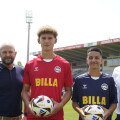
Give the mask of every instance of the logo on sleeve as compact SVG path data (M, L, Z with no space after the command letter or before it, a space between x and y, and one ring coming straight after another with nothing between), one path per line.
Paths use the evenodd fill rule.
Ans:
M104 90L108 90L108 85L105 83L104 82L101 86L102 89Z
M61 72L61 68L58 66L57 66L54 68L55 72L60 73Z

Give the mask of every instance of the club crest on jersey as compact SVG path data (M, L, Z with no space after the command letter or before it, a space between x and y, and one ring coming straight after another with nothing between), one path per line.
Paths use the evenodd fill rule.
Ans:
M54 68L55 72L60 73L61 72L61 68L58 66L57 66Z
M105 83L104 82L101 86L102 89L104 90L108 90L108 85Z

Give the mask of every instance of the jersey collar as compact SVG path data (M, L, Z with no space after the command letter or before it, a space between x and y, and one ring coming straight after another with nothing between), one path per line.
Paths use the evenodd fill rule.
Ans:
M0 69L8 68L7 69L9 68L5 67L1 62L0 64ZM16 67L15 66L14 64L12 69Z

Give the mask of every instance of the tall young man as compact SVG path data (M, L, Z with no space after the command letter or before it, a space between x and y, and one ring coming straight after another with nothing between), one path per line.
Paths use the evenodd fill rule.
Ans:
M53 52L53 48L57 41L57 35L58 35L57 31L53 28L49 26L42 26L44 27L40 28L37 35L38 35L38 43L41 44L42 51L40 55L36 58L28 62L25 67L24 77L23 82L24 84L22 92L22 97L27 107L29 112L27 118L29 120L63 120L63 107L69 100L71 96L71 87L73 83L72 79L72 75L71 68L69 62L57 55ZM33 98L35 98L40 95L45 95L53 99L54 106L50 114L46 117L36 117L35 114L32 109L31 104ZM65 90L65 95L64 93L62 100L61 98L61 94L62 90L63 86ZM31 94L29 94L29 90L31 89Z
M116 84L117 88L117 94L118 100L116 112L117 116L115 120L120 120L120 66L119 66L115 67L115 68L112 75Z
M22 102L21 93L23 84L22 81L24 72L23 68L13 63L17 53L15 50L15 47L11 44L3 44L0 48L0 55L1 59L0 66L0 120L21 120L22 108Z
M85 107L88 105L94 104L101 105L103 109L105 112L104 117L103 115L103 120L111 120L111 116L116 107L117 101L117 94L115 84L113 78L107 74L101 72L100 70L100 66L103 60L102 57L102 51L98 48L94 47L96 48L92 48L88 49L87 54L87 58L86 60L89 67L89 69L88 73L86 73L77 77L76 76L74 87L73 86L72 104L73 108L79 113L79 120L85 120L85 116L84 111Z

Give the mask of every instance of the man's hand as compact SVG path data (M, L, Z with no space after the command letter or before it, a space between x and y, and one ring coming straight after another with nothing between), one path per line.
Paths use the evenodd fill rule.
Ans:
M52 116L53 115L60 111L63 107L64 106L60 105L62 104L55 101L52 99L53 105L54 105L51 111L46 117Z
M90 105L88 105L83 106L85 107L79 108L79 111L80 117L83 119L81 120L85 120L85 115L84 110Z
M28 112L37 117L38 117L34 112L32 108L32 103L34 99L34 97L29 103L27 107L28 107Z
M85 105L85 106L80 108L78 103L77 102L73 102L72 100L72 105L75 111L78 112L78 113L82 119L83 120L85 120L85 115L84 110L90 105Z
M103 120L106 120L110 115L109 109L104 108L106 107L100 106L104 111Z

